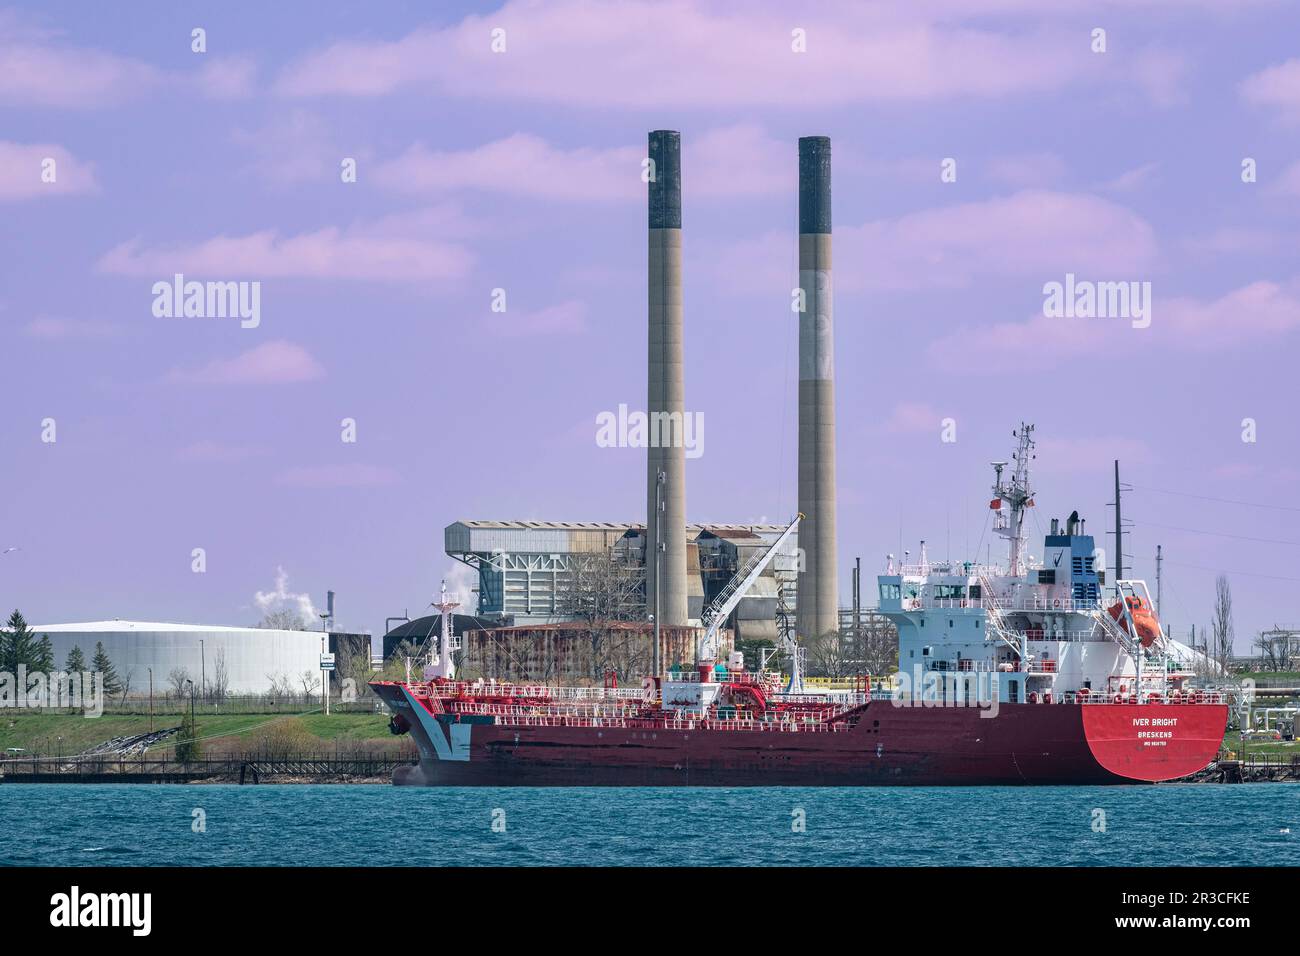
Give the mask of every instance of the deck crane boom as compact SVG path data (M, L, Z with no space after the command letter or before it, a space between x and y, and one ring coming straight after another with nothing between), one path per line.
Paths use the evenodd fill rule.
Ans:
M754 558L732 578L712 602L705 607L701 615L701 622L706 629L697 646L697 662L716 660L718 632L744 596L753 585L776 554L795 531L799 523L805 516L799 512L785 530L767 550Z

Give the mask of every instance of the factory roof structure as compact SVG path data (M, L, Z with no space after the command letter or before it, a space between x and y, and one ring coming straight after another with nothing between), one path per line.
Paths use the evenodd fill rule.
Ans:
M472 520L462 519L453 523L452 528L458 525L475 530L521 530L616 531L645 530L645 523L627 522L576 522L525 520ZM779 533L785 530L786 525L764 523L742 524L686 524L687 531L698 533L708 531L722 536L720 532L748 532L753 533L774 531Z

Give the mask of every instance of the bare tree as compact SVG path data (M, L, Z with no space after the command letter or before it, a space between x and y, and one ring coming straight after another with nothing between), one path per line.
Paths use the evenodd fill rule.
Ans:
M818 637L806 640L810 676L837 678L843 677L852 670L845 652L845 639L839 632L829 632Z
M289 630L308 630L308 624L297 611L285 608L267 612L257 626L261 628Z
M1230 587L1227 576L1220 574L1216 580L1216 595L1211 628L1211 654L1226 675L1233 650L1234 628L1233 624L1232 601Z
M167 680L171 690L172 695L177 699L181 699L186 693L186 684L191 680L191 676L187 668L183 667L175 667L167 674Z
M316 691L320 689L321 684L319 672L309 669L302 672L299 678L302 688L302 695L304 699L310 698Z
M600 680L607 671L625 669L630 662L626 631L604 626L611 622L644 621L646 612L644 594L644 568L624 552L606 552L579 556L577 565L557 598L557 615L585 622L589 649L587 675L594 680Z
M292 698L294 694L293 684L287 674L281 672L267 674L268 688L266 695L271 701L276 702L286 698Z
M897 667L898 638L896 626L886 617L874 609L863 609L857 625L852 625L843 633L846 640L845 654L849 657L850 673L861 673L879 676L892 673Z
M1273 672L1289 670L1293 659L1300 653L1300 631L1275 626L1272 630L1261 632L1254 641L1254 647L1259 652L1260 669Z
M218 648L214 655L214 662L213 675L210 685L211 698L215 701L220 702L224 700L228 694L229 680L225 652L225 648Z

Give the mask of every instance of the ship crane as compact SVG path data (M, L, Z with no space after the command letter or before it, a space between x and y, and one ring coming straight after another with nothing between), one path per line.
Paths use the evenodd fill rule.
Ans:
M804 515L799 513L777 539L765 552L756 556L734 576L711 603L705 607L701 614L701 623L706 627L697 647L697 662L716 661L718 634L722 626L777 553L796 530Z

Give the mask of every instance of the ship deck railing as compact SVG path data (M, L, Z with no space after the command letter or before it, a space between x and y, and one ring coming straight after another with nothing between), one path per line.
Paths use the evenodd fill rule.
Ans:
M901 598L903 610L976 610L1031 611L1043 613L1089 613L1104 607L1103 602L1098 599L1057 598L1045 599L1036 597L1027 599L1012 600L995 597L965 598Z
M506 724L510 726L602 728L644 730L682 730L687 731L703 729L714 730L759 731L795 733L838 733L852 729L846 724L832 721L828 718L804 718L792 720L770 720L739 718L729 719L715 718L627 717L600 718L596 717L577 717L566 715L528 715L510 718Z
M521 684L485 680L472 682L456 681L436 685L423 682L412 682L409 686L417 696L437 696L445 704L451 701L481 697L568 700L645 700L650 691L637 687L608 687L552 686L541 684Z

